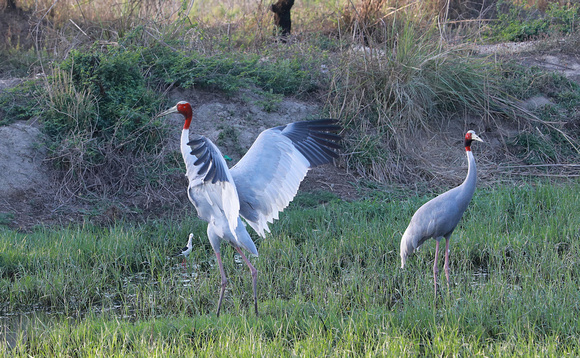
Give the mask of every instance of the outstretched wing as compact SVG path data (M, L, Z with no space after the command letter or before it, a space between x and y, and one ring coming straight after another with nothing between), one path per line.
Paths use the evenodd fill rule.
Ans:
M341 147L338 143L342 138L338 135L331 132L338 132L342 128L335 124L336 120L326 119L298 122L269 129L262 132L243 158L230 171L236 186L240 202L240 214L260 236L265 237L265 231L269 232L268 223L278 218L278 214L287 206L297 193L300 184L309 169L316 166L329 163L338 156L337 151Z

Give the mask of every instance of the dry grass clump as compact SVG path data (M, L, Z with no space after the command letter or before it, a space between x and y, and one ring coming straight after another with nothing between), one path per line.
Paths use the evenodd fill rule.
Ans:
M412 146L417 133L424 131L435 131L445 117L453 113L477 112L482 123L488 121L490 113L486 86L491 86L485 74L489 72L484 63L460 56L460 51L456 49L447 50L438 41L434 32L419 33L409 22L398 33L395 41L374 47L356 48L343 56L339 65L342 70L333 78L330 106L333 115L346 119L349 135L345 136L351 150L346 163L364 177L383 182L397 181L402 182L409 180L411 172L417 172L415 166L420 158L413 158Z
M422 142L436 133L444 138L443 128L450 122L463 123L475 128L462 128L494 132L505 145L511 160L529 162L529 158L520 156L531 145L537 154L532 161L545 160L560 162L576 158L579 151L574 138L578 135L564 128L571 120L564 119L578 99L578 92L564 84L566 79L548 76L550 84L543 85L533 79L538 77L527 73L520 73L521 69L475 56L460 46L451 46L447 40L447 26L443 21L455 3L439 4L432 2L419 4L409 3L394 9L390 8L387 1L362 1L365 6L354 8L348 32L353 36L342 41L351 44L348 51L342 51L337 61L329 97L329 109L333 116L344 118L349 132L345 135L349 152L345 159L347 166L366 178L381 182L405 183L450 176L436 164L429 162L424 158L446 157L440 153L426 153ZM541 92L550 87L561 89L571 100L564 101L560 96L554 96L554 108L538 112L528 111L520 100ZM523 134L514 139L505 135L504 126L517 128ZM549 135L537 136L538 128ZM450 158L441 158L448 166ZM524 92L512 91L514 86ZM530 142L531 137L540 139Z
M70 0L59 1L47 0L14 0L16 6L26 11L31 12L37 17L47 21L55 27L61 27L70 21L77 21L96 24L104 24L116 22L120 24L130 25L136 19L146 19L154 21L160 21L169 19L176 14L185 12L192 7L187 2L179 1L135 0L129 0L125 1L121 0L78 1Z

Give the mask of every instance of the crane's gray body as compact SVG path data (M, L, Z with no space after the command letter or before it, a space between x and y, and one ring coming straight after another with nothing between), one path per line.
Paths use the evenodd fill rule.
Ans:
M439 241L444 237L449 239L466 209L474 193L476 186L476 166L474 157L470 150L467 151L468 167L468 173L466 178L462 184L438 196L424 204L416 211L402 237L400 246L401 266L403 268L405 264L407 256L412 253L422 245L428 239L433 238Z

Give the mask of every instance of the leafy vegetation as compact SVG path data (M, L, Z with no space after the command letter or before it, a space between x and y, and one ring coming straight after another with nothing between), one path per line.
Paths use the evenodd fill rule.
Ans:
M45 122L46 132L54 138L66 138L71 132L80 128L93 128L97 138L108 138L115 137L125 141L130 134L144 127L148 123L155 112L163 103L155 92L148 88L144 75L143 67L139 65L140 54L135 51L128 51L119 47L114 47L105 52L95 50L88 52L73 50L68 58L60 64L60 68L55 74L54 81L48 91L49 101L55 105L60 104L54 111L49 111ZM80 110L86 111L75 118L62 116L62 113L71 113L66 111L68 106L77 104ZM68 103L66 98L55 98L61 94L57 89L62 89L62 95L79 94L86 99L78 101L78 96L71 96L70 100L77 100L78 103ZM69 88L71 93L66 93ZM70 82L66 76L70 76Z
M557 129L571 129L570 133L574 135L578 134L576 127L580 121L580 117L577 109L580 104L580 85L556 73L547 73L536 67L529 67L516 64L512 62L507 62L498 67L499 77L505 79L499 83L501 91L514 98L543 98L548 102L531 110L537 119L536 124L523 130L516 136L509 140L512 152L528 164L536 165L546 163L574 162L579 154L574 149L574 144L569 143Z
M310 63L299 58L262 60L260 56L241 53L235 56L216 53L213 57L194 51L175 51L170 46L157 42L145 48L134 41L143 28L138 28L126 36L119 45L111 45L105 48L96 45L84 50L72 50L66 59L57 65L46 81L36 80L3 92L0 100L4 105L4 123L42 113L44 131L48 134L51 163L63 173L63 181L72 192L89 192L98 193L146 187L151 181L148 174L160 166L169 169L177 164L173 161L163 161L167 156L160 152L168 131L160 120L155 119L155 114L166 105L166 99L158 93L170 86L190 87L194 85L231 94L243 88L251 88L265 96L264 108L272 109L280 95L312 91L314 83L306 66ZM25 100L34 94L34 101Z
M511 1L502 0L497 3L498 20L491 28L491 32L502 41L523 41L553 35L572 34L577 31L579 24L578 20L580 13L580 7L576 4L561 4L557 2L549 2L546 11L542 12L537 8Z
M272 234L266 239L257 241L260 257L252 259L259 271L259 318L253 315L250 278L246 266L236 259L234 250L225 244L222 249L229 282L222 316L215 318L219 277L212 250L205 236L205 224L198 220L152 223L143 226L119 225L110 228L82 227L20 233L5 229L0 232L0 312L12 314L2 319L0 353L16 356L123 355L151 356L186 355L206 356L227 355L293 356L314 354L327 356L362 355L382 356L497 355L577 355L580 332L577 303L580 270L576 257L580 243L580 183L576 180L560 185L545 183L500 186L487 190L478 190L451 242L451 288L441 282L441 295L434 300L432 276L434 245L432 241L409 259L407 269L399 270L398 244L410 216L429 197L411 197L400 201L377 193L374 199L349 203L322 193L318 196L325 204L316 206L307 200L304 207L295 202L272 227ZM169 255L185 241L189 232L195 233L194 248L186 269Z
M17 120L27 119L37 114L38 112L37 107L38 97L40 94L37 85L37 81L29 80L14 87L3 90L0 94L0 125L6 125L12 123Z
M343 58L342 70L334 78L332 90L331 115L345 119L349 131L346 139L353 154L347 158L349 166L356 169L362 176L383 182L394 181L404 181L408 176L408 169L394 164L408 161L410 138L420 129L432 130L440 125L442 121L456 113L478 113L478 120L484 120L500 107L493 102L497 87L492 76L494 69L492 65L476 58L465 57L460 51L445 51L433 37L437 34L433 32L419 33L410 23L403 27L392 47L379 47L371 49L369 53L353 53Z
M0 75L4 78L20 78L27 77L29 74L30 68L38 59L34 51L15 48L9 48L7 49L0 49Z

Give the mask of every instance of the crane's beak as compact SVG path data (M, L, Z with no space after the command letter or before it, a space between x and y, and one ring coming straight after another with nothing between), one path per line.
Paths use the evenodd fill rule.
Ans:
M476 135L478 134L472 133L471 138L473 140L479 141L481 142L485 142L478 136Z
M157 118L168 115L174 113L178 112L177 105L176 105L161 113L156 116L156 118Z

